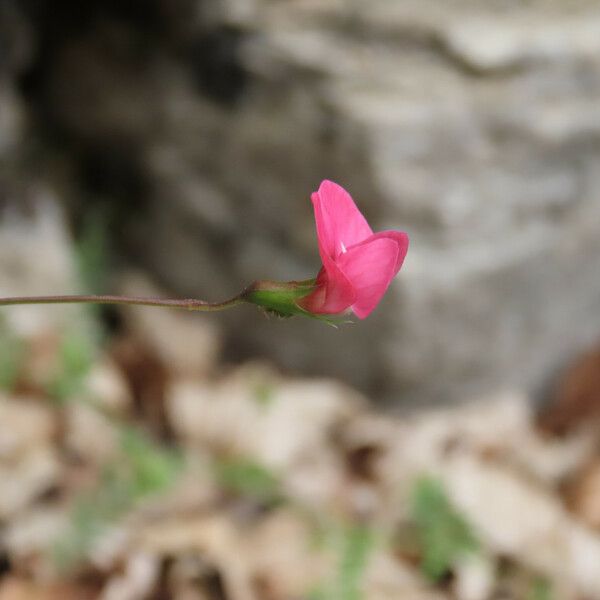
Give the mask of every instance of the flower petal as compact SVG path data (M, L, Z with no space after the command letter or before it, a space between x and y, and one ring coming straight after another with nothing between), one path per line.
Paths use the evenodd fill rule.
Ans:
M401 267L407 254L409 243L409 236L404 232L393 230L386 230L388 231L377 232L359 244L360 245L368 243L376 239L388 238L398 242L398 255L395 267L397 273Z
M364 319L372 312L379 302L387 289L391 281L397 272L398 256L400 252L399 243L394 239L387 237L378 237L360 244L356 245L340 256L337 262L341 270L353 286L356 293L356 299L352 305L352 309L359 318Z
M298 303L301 307L310 312L316 314L335 314L343 312L351 306L356 300L356 293L352 285L336 264L329 258L325 256L324 265L316 279L316 290Z
M350 195L341 186L325 179L320 186L318 192L313 193L311 197L314 208L319 248L322 260L324 253L334 260L343 253L350 247L366 239L373 233L366 220L356 206Z

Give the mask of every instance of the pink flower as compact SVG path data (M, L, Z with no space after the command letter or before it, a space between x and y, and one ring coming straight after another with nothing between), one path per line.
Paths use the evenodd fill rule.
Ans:
M298 303L307 311L317 314L338 314L350 308L360 319L364 319L374 310L402 265L407 252L409 240L406 233L398 231L385 231L374 234L349 194L340 186L326 179L311 197L314 209L319 250L323 265L316 279L317 288Z

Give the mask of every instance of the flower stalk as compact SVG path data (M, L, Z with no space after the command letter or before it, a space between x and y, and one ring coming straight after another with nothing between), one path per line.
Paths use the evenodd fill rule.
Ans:
M0 306L43 304L100 304L146 306L184 309L190 311L213 312L225 310L243 303L251 303L280 316L290 316L306 312L298 306L297 301L313 291L315 283L313 279L296 282L255 281L234 297L221 302L209 302L197 299L177 299L112 295L56 295L34 296L20 296L0 298Z
M215 312L230 308L243 302L242 293L230 299L222 302L213 303L195 299L174 299L152 298L112 295L68 295L46 296L23 296L0 298L0 306L35 304L71 304L75 303L96 304L131 305L177 308L195 311Z

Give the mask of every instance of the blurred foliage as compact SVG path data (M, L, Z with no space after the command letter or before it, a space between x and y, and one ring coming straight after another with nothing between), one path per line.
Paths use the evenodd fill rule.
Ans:
M334 553L336 568L331 580L322 583L309 594L310 600L359 600L363 599L362 588L363 575L376 538L374 531L365 525L322 521L322 515L316 515L293 503L289 504L306 518L315 536L314 540L318 547L327 548ZM252 460L241 458L222 458L214 463L213 471L217 482L225 491L272 506L284 502L292 502L285 495L277 476L264 466Z
M550 582L544 578L536 578L532 584L529 592L527 596L526 600L553 600L554 596L552 592L552 588Z
M324 543L333 547L336 557L336 569L331 581L326 582L314 589L309 595L310 600L360 600L364 598L362 582L369 558L376 544L376 537L374 529L359 523L330 526L325 532Z
M475 553L479 546L476 538L469 524L464 518L451 504L441 483L435 478L423 476L417 480L412 491L410 510L412 519L416 527L416 535L421 557L421 568L426 578L433 582L440 580L456 563L467 555Z
M147 437L133 427L122 427L121 438L121 448L126 461L125 474L130 485L130 495L133 501L150 494L166 489L173 483L175 474L179 472L183 462L182 457L175 451L158 444Z
M57 370L47 387L48 394L61 403L75 398L82 400L81 396L85 393L85 380L105 339L105 334L99 317L101 306L85 304L79 307L81 311L81 318L76 319L62 335L59 351ZM108 275L109 255L108 247L107 219L102 211L97 210L87 214L83 222L81 233L74 247L74 259L77 266L77 273L81 288L86 293L105 293Z
M103 468L96 484L74 499L69 528L54 546L54 557L59 568L68 570L78 565L88 554L98 537L105 532L140 500L169 488L182 465L182 460L175 452L153 441L133 426L111 421L119 434L119 448L117 456ZM99 410L86 387L86 380L99 353L105 336L100 323L98 306L85 305L81 317L62 336L56 370L46 389L49 395L60 403L85 402ZM108 269L107 221L99 211L88 215L84 221L81 234L75 247L75 255L81 286L86 293L105 292Z
M93 363L95 352L103 340L103 334L100 322L96 317L100 307L95 305L85 305L80 307L83 318L75 319L71 327L63 335L60 346L57 372L48 386L47 392L56 400L63 401L82 392L82 384ZM74 261L77 267L77 275L81 288L88 293L105 293L108 274L109 258L109 240L107 228L108 220L103 211L97 210L86 214L81 229L81 233L74 246ZM11 390L16 382L26 349L26 343L10 332L4 321L0 321L0 389Z
M75 245L75 258L80 282L86 293L97 294L106 293L110 262L110 250L108 228L109 219L105 211L97 209L95 211L87 212L83 220L80 233Z
M266 381L257 382L254 388L254 398L257 404L262 407L267 408L271 406L275 400L275 391L273 385Z
M98 482L93 488L81 493L74 501L69 528L53 547L54 559L59 569L65 571L77 567L88 555L98 537L110 529L113 524L135 506L138 501L168 489L173 483L183 464L181 458L177 453L154 442L132 427L122 427L119 456L104 468Z
M26 351L24 342L9 329L3 319L0 319L0 390L12 391L18 379L23 361L25 357Z
M179 454L153 441L132 425L123 424L110 419L119 436L119 445L117 456L103 467L95 485L79 494L74 500L69 527L55 545L53 554L59 568L66 570L76 567L89 553L98 537L104 533L141 500L170 488L183 463ZM86 380L94 363L101 351L104 335L99 318L99 307L87 304L83 309L81 318L76 320L61 338L56 371L47 387L48 394L60 403L84 402L101 412L86 387ZM84 221L81 234L75 248L75 257L82 289L89 294L105 292L108 269L107 220L100 211L88 215Z
M220 460L214 464L214 472L217 482L227 491L244 496L248 496L263 502L276 503L282 499L279 481L274 474L263 466L251 460L240 458L234 459L229 458Z
M375 537L373 531L364 525L356 524L348 527L342 532L340 553L337 580L338 598L345 600L359 600L363 597L361 586L364 571L367 565L369 555L373 549Z
M71 329L63 334L59 348L57 366L56 371L47 386L47 393L60 404L75 399L82 400L81 396L85 393L85 380L93 365L97 351L98 342L86 327L77 330Z

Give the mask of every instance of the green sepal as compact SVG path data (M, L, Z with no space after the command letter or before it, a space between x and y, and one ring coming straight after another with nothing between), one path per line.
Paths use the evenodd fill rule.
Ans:
M249 302L261 307L269 313L282 317L289 317L297 315L314 316L299 306L297 301L307 296L315 289L315 278L310 280L285 282L267 281L258 281L253 283L243 292L242 296L245 301Z

